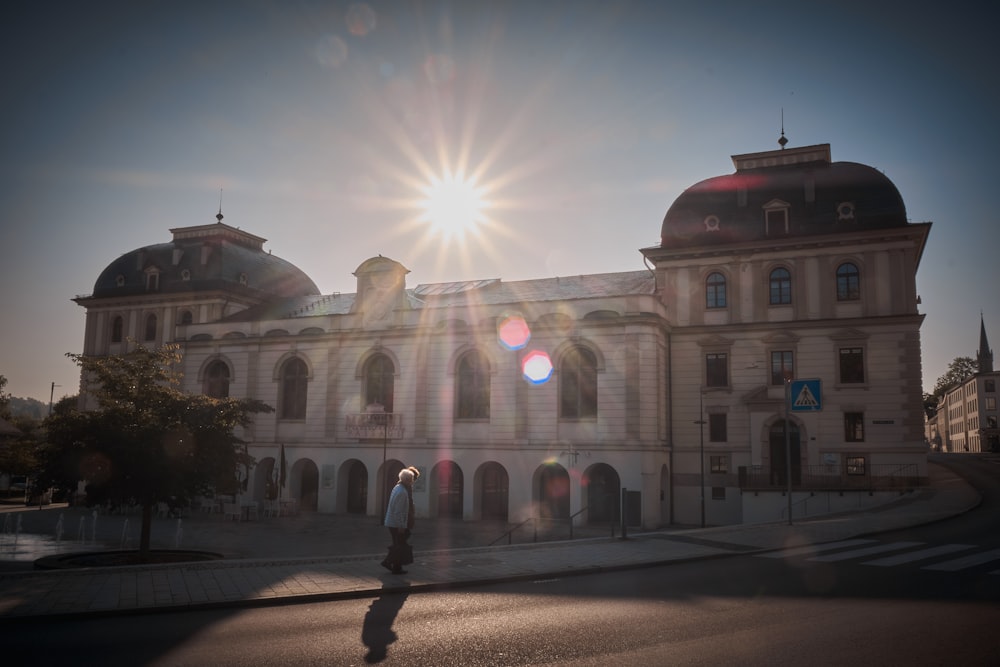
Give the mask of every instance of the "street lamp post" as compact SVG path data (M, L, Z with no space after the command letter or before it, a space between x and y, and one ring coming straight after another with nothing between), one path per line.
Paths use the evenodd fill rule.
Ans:
M693 423L699 425L700 433L700 445L699 449L700 471L700 524L703 529L705 526L705 482L704 459L704 425L705 425L703 404L704 390L702 387L699 392L699 419Z
M388 485L389 482L386 468L387 456L388 422L388 413L382 412L375 415L377 421L381 421L383 428L383 439L382 476L383 486L380 496L381 505L380 512L380 526L384 526Z
M61 387L61 385L58 385L54 382L52 382L50 388L50 399L49 403L48 416L52 416L53 402L54 394L54 390L57 386Z

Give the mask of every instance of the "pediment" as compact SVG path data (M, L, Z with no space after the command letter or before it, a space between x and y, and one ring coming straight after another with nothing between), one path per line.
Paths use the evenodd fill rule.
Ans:
M869 338L869 334L864 331L852 328L845 328L833 332L830 336L831 339L840 341L849 340L864 340Z

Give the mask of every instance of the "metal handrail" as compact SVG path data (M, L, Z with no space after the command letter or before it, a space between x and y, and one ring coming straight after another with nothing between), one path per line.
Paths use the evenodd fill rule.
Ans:
M529 518L521 522L487 545L488 546L492 546L494 545L505 537L508 537L508 544L512 543L512 533L529 522L535 522L534 516ZM535 530L534 533L535 537L533 541L537 541L537 525L534 525Z
M542 521L548 521L554 523L569 521L569 539L574 539L573 520L578 516L589 509L587 506L570 515L568 519L558 518L553 518L531 517L514 526L486 546L492 546L506 537L508 540L508 544L512 544L512 534L527 523L532 522L533 526L533 542L538 542L538 523ZM612 537L614 537L614 524L612 521Z

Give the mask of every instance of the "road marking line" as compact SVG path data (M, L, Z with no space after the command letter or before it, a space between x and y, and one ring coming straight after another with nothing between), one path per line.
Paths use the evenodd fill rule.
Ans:
M866 539L853 539L843 541L824 544L809 545L801 547L785 549L780 551L758 554L757 557L768 558L781 558L792 557L802 555L810 555L834 549L873 543L876 540Z
M832 554L811 558L807 560L818 562L834 562L871 555L884 552L904 549L923 545L923 542L905 542L897 542Z
M996 560L1000 560L1000 549L993 550L971 555L922 568L926 570L945 571L954 571L987 563Z
M866 565L885 567L893 566L934 557L950 553L975 548L975 545L955 544L949 544L915 551L865 562L861 564Z

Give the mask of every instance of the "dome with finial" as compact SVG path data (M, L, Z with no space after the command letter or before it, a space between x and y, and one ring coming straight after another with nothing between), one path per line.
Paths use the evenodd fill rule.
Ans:
M824 234L907 225L905 205L897 188L883 173L869 166L852 162L831 162L829 144L815 145L732 156L736 173L709 178L689 187L670 206L661 225L661 247L683 247L748 241L774 237L776 228L768 229L769 216L781 216L781 235L794 236Z
M221 207L214 224L171 229L173 241L136 249L122 255L107 266L100 274L94 286L93 297L125 296L149 293L153 284L158 293L177 293L214 290L236 290L250 298L290 297L319 294L319 289L307 275L292 263L263 250L265 239L222 223Z

